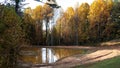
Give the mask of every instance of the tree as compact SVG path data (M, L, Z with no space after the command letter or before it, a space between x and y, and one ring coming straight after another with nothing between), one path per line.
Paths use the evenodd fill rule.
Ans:
M2 20L3 15L4 11L3 13L4 9L4 5L0 5L0 15L1 13L0 18L0 33L2 33L5 29L6 27Z
M16 64L18 58L19 50L20 46L24 43L24 38L23 40L24 34L24 32L23 34L20 24L21 26L21 19L15 12L14 8L10 7L9 8L5 6L1 6L4 8L0 8L2 11L2 16L0 20L0 24L3 24L1 25L5 27L1 27L5 29L1 31L3 32L0 32L0 68L7 68L9 67L14 68Z
M73 31L74 30L74 26L75 24L74 24L73 16L74 16L74 9L72 7L68 7L66 11L64 14L65 21L63 22L63 25L62 25L63 27L62 30L63 30L63 35L64 37L63 38L64 39L64 42L65 44L71 43L72 44L73 41L72 40L74 39L72 39L74 37L74 33L73 32L75 32ZM64 25L64 26L63 26Z
M16 13L18 13L19 6L20 0L15 0L15 5L16 3L15 8Z
M53 42L53 45L58 45L59 43L59 37L60 39L59 35L60 36L57 32L56 27L53 27L52 30L51 34L52 36L51 40L52 39L51 41Z
M34 20L33 19L31 16L33 13L31 8L27 8L24 10L24 14L22 24L22 29L23 27L22 31L23 30L25 34L25 40L27 43L28 45L28 43L31 44L35 44L36 40L35 37L36 37L35 24L34 22L36 21Z
M43 14L44 16L43 11L44 8L41 6L37 6L33 11L32 17L35 21L35 25L36 35L36 40L38 45L41 44L42 44L43 40L43 32L42 28L43 24L43 18L44 18Z
M90 8L89 17L88 16L90 24L90 28L89 29L91 30L88 30L92 32L90 32L91 40L92 40L96 42L97 39L98 42L103 40L103 38L102 34L105 28L105 26L109 17L110 17L110 13L108 9L107 2L103 0L96 0L91 4Z
M76 12L75 16L77 16L73 18L77 18L75 20L77 19L76 24L77 22L76 27L77 25L76 29L78 29L78 33L77 31L78 34L79 42L83 42L83 41L88 39L87 33L88 31L89 25L88 18L89 8L89 4L87 3L82 3L76 10ZM76 33L76 32L75 31L75 33Z
M57 19L56 26L55 24L56 33L55 37L57 38L57 42L59 42L57 44L61 45L63 40L62 41L63 35L63 31L62 30L63 26L62 23L63 25L62 21L64 17L59 17L61 18Z
M46 30L46 45L48 45L49 41L48 40L49 32L48 31L49 27L49 23L52 18L53 14L53 9L49 6L46 4L43 6L43 18L45 22Z
M61 36L60 40L61 39L60 41L65 44L69 44L67 43L71 44L69 43L73 44L74 40L73 42L74 38L73 40L74 35L74 31L75 25L74 27L75 23L73 18L74 14L74 9L71 7L70 7L65 11L67 12L64 12L62 16L58 19L56 27L57 33L58 31L60 38Z
M43 32L42 28L43 24L43 17L44 19L43 12L43 7L40 5L38 6L34 9L29 8L25 9L24 14L25 12L24 17L25 24L23 25L25 28L27 35L26 35L29 39L30 40L32 41L29 41L33 43L31 44L35 44L39 45L43 44Z
M119 18L120 14L120 2L115 2L110 12L111 12L111 17L110 17L106 26L106 30L105 28L104 33L108 40L111 39L120 38L120 16Z
M114 4L113 1L114 0L106 0L107 4L107 8L110 13L112 9Z
M119 2L117 3L113 6L113 7L111 15L112 17L113 22L115 26L112 28L115 29L114 34L115 34L115 38L120 38L120 2ZM114 36L113 35L113 37L114 37Z

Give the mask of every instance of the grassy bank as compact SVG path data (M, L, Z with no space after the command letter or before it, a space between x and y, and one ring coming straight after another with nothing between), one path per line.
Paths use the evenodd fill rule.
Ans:
M120 68L120 56L116 57L113 57L115 58L105 60L100 62L90 64L82 65L75 67L73 68Z

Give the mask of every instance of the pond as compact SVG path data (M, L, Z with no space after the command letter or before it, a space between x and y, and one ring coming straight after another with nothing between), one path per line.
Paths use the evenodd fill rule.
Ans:
M81 54L85 53L86 50L75 49L71 48L46 48L32 47L25 47L21 49L23 50L19 53L22 55L20 59L21 59L21 61L25 63L40 64L46 64L53 63L63 58L74 55L79 54Z

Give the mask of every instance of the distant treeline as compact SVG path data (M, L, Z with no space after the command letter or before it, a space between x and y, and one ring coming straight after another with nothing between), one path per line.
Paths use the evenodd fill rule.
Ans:
M96 43L109 40L116 39L120 38L120 3L115 0L116 1L110 0L96 0L90 5L87 3L83 3L79 6L76 6L76 8L69 7L65 12L61 10L61 15L58 19L56 23L52 28L52 30L49 29L51 23L50 22L53 18L53 9L46 5L42 6L38 6L34 9L29 8L25 9L24 14L25 24L27 25L24 25L25 27L26 38L29 42L30 44L39 45L80 45L92 43ZM43 30L43 23L45 23L46 30Z
M75 9L74 9L71 7L69 7L66 11L62 13L61 17L57 20L57 23L53 29L53 34L52 34L54 38L54 44L69 44L67 45L74 44L78 44L76 45L84 44L95 43L109 40L116 39L120 38L120 2L114 2L111 0L96 0L90 5L87 3L83 3Z

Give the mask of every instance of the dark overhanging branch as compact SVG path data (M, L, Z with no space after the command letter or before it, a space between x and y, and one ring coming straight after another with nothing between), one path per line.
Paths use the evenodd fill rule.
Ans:
M45 4L46 4L53 8L60 8L62 6L58 6L56 2L56 0L47 0L47 2L43 2L43 0L34 0Z

